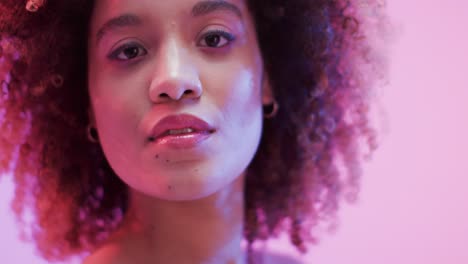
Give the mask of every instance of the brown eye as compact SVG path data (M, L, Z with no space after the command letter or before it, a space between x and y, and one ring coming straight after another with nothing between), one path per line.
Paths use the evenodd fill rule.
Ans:
M230 43L235 40L235 36L227 32L220 30L213 30L203 35L202 38L200 45L205 47L216 48L224 47Z
M112 59L116 60L123 61L131 60L137 57L142 56L147 54L147 52L141 45L133 43L128 43L130 44L125 44L117 49L109 55L109 58Z
M135 47L130 47L132 48L127 48L123 50L123 55L128 58L130 59L133 58L137 57L139 50L139 49Z
M210 35L205 37L205 41L207 44L207 46L212 47L217 47L220 41L221 41L221 37L218 35Z

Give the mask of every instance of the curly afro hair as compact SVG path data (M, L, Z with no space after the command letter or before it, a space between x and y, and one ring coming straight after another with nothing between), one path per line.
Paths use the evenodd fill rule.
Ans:
M276 236L281 232L287 232L293 245L303 254L307 249L307 242L316 243L317 237L314 232L321 220L331 221L335 218L342 197L352 201L357 198L363 158L369 157L377 146L376 130L369 121L369 114L372 90L384 70L379 56L370 37L385 22L383 1L363 0L246 0L254 20L265 67L270 77L271 86L282 108L274 118L265 120L259 148L247 171L245 186L245 220L244 235L250 249L254 242ZM15 184L15 194L12 207L26 237L33 240L41 256L50 261L64 260L73 255L91 251L117 228L127 209L128 190L106 161L101 147L88 141L86 127L89 122L86 110L89 105L87 86L87 48L88 26L94 3L90 0L49 0L36 12L27 12L24 1L12 0L0 0L0 170L1 174L12 173Z

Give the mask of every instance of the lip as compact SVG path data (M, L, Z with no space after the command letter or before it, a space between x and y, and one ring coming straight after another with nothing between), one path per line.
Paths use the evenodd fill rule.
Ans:
M189 147L189 146L197 143L206 138L211 134L215 132L215 130L212 126L202 119L190 114L181 114L177 115L170 115L163 118L153 127L149 136L149 141L159 143L168 143L175 146L182 147ZM175 130L184 129L189 128L193 130L192 132L183 134L170 135L168 130Z

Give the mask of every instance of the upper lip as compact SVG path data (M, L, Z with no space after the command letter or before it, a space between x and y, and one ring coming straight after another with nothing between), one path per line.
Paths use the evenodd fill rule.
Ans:
M163 118L155 125L151 131L150 136L150 140L155 140L166 135L170 130L189 128L193 129L195 133L196 132L207 132L212 133L215 129L205 121L195 116L188 114L181 114L177 115L171 115Z

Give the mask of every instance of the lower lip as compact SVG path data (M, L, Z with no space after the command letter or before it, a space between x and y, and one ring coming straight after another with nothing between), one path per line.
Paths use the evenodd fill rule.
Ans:
M207 139L211 136L211 133L207 132L200 132L198 133L193 133L173 135L168 135L158 139L156 139L155 144L162 146L166 146L171 148L180 149L184 149L193 148L200 144L202 142Z

